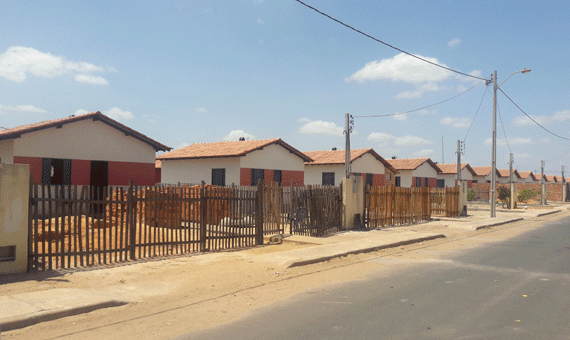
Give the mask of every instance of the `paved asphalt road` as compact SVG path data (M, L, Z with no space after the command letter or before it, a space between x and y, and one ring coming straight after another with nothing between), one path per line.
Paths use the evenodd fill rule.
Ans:
M291 301L270 306L243 320L204 332L185 335L179 339L553 339L570 339L570 217L549 224L544 227L500 243L465 251L442 262L424 263L391 275L302 294Z

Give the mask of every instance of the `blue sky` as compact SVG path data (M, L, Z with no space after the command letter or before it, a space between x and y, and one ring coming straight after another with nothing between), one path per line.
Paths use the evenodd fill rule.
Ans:
M301 151L344 149L344 114L355 115L352 148L372 147L385 158L431 157L436 162L454 163L457 140L465 140L464 161L478 167L491 165L492 89L479 80L455 74L417 60L359 34L292 0L193 1L0 1L0 126L6 128L98 110L174 149L193 143L245 138L260 139L279 137ZM306 3L386 43L452 69L487 79L497 69L499 84L514 72L528 67L533 72L514 75L500 87L519 106L549 131L570 139L570 39L569 4L564 1L342 1L306 0ZM497 127L497 168L508 168L509 152L515 153L515 168L522 171L540 171L540 160L546 160L546 171L559 173L562 165L570 165L570 141L555 137L531 122L499 91ZM358 116L383 115L414 110L452 98L478 84L475 88L445 103L404 115L364 119Z

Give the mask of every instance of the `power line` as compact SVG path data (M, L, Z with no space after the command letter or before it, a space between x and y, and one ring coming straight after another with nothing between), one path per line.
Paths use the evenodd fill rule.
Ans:
M429 108L435 106L439 105L456 98L466 93L476 87L482 84L484 82L479 82L479 83L470 88L465 91L445 100L441 101L437 103L426 106L416 109L404 112L395 113L391 114L375 115L363 115L361 116L353 115L353 118L370 118L383 117L400 115L404 114L411 113Z
M472 75L458 71L425 59L423 58L405 51L378 39L355 28L339 20L334 18L327 14L299 0L294 0L306 7L311 9L324 16L346 27L369 38L384 45L417 59L438 67L445 69L449 71L469 77L481 80L489 80Z
M487 86L484 91L483 96L480 102L479 106L473 119L469 128L463 141L465 143L467 137L474 123L478 113L480 109L486 94L488 90L488 86Z
M509 100L514 105L526 116L533 122L537 125L543 129L547 132L559 138L570 141L570 138L567 138L559 135L547 129L543 126L540 124L524 111L500 88L498 88Z
M502 121L502 117L501 116L498 101L497 103L497 109L499 117L505 140L507 144L508 148L510 152L511 154L512 152L512 151L506 135L504 125Z

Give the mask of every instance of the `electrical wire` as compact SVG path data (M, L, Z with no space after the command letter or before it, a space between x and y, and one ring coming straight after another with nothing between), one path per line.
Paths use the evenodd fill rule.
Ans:
M486 87L481 100L478 108L475 115L467 132L463 141L465 143L467 137L474 123L478 113L482 105L483 99L484 101L485 96L488 91L488 83Z
M355 28L339 20L334 18L327 14L299 0L294 0L306 7L311 9L324 16L346 27L369 38L384 45L410 56L422 61L441 68L445 69L449 71L469 77L481 80L487 80L489 79L481 78L476 76L461 72L439 64L430 61L418 56L405 51L378 39Z
M567 138L559 135L547 129L536 121L516 104L501 88L498 88L509 100L516 107L526 116L533 122L547 132L559 138L570 141L570 138Z
M404 114L411 113L429 108L435 106L439 105L456 98L466 93L476 87L482 84L484 82L480 82L463 92L456 95L452 97L434 104L433 104L416 109L404 112L395 113L391 114L375 115L360 115L362 116L354 115L351 117L355 118L372 118L383 117L400 115Z
M497 110L501 124L501 125L503 132L505 140L507 144L508 148L511 154L512 153L513 153L511 149L510 145L507 138L503 122L502 123L502 118L500 113L499 104L497 101Z

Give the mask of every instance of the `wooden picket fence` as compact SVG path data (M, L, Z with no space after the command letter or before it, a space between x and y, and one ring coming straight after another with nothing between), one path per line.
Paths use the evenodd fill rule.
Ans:
M431 189L430 196L432 216L452 217L456 217L460 215L461 211L459 209L459 202L460 188L456 187L450 188L443 188L437 189L435 188Z
M366 195L365 224L366 228L375 228L393 225L400 225L416 223L423 221L431 220L432 216L456 217L460 214L458 202L459 198L459 188L447 188L443 189L427 188L405 188L389 186L383 187L375 187L367 188Z
M431 219L431 207L429 203L430 195L430 188L405 188L390 186L372 187L367 188L365 218L366 228L374 228L392 225L399 225L415 223Z
M46 270L116 263L132 260L203 251L214 251L246 247L263 244L263 217L262 184L257 188L201 186L191 186L174 187L156 186L152 187L131 185L127 188L119 187L56 186L31 184L30 191L31 202L29 214L30 270Z

